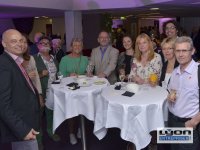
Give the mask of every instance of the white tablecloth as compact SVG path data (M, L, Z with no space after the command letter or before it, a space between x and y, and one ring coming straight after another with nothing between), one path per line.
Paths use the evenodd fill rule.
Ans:
M50 109L54 110L53 117L53 131L65 120L79 115L79 114L83 115L90 120L94 121L96 108L97 106L95 101L98 101L100 98L100 94L103 88L107 87L110 83L106 80L108 79L93 77L94 78L89 78L91 85L91 86L84 87L80 87L80 89L74 90L72 90L68 89L68 86L64 86L60 84L52 84L47 95L47 97L46 106ZM63 83L64 81L64 85L68 84L72 82L75 82L75 78L71 77L67 77L62 80ZM98 85L92 84L96 81L100 81L99 80L104 81L107 83L100 85Z
M160 127L164 127L163 112L163 104L167 96L168 92L163 88L158 86L153 88L151 87L143 86L138 93L131 97L122 96L121 94L125 92L124 90L114 90L114 86L110 86L103 89L101 98L98 102L98 106L96 113L94 130L94 134L100 139L104 138L107 132L107 128L111 128L116 127L121 130L121 136L124 140L132 142L136 145L137 150L141 149L145 147L150 143L151 137L149 133L154 130Z

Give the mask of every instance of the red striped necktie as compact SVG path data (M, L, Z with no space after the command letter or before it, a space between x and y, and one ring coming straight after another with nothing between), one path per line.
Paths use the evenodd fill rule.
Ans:
M25 78L33 92L35 93L34 86L31 81L31 80L28 75L23 66L19 63L17 63Z

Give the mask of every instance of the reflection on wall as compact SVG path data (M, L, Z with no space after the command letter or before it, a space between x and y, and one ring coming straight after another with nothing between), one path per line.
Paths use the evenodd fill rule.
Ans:
M13 19L0 19L0 37L4 31L8 29L15 28L13 23L12 20Z
M113 19L112 21L113 25L112 23L112 28L117 28L121 25L123 25L123 20L119 19Z
M159 32L162 33L163 33L163 23L169 20L176 20L176 18L160 18L159 21Z
M64 36L65 30L64 17L59 17L57 18L51 18L53 19L46 18L42 18L36 19L34 20L34 24L33 29L29 36L30 40L33 41L34 34L37 32L42 32L46 34L46 24L52 24L52 34L57 34L61 35L62 39Z

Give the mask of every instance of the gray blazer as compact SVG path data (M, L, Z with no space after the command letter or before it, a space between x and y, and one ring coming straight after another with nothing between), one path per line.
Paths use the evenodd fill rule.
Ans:
M95 75L99 73L99 72L103 72L107 77L110 83L113 84L117 81L116 74L115 75L115 70L119 53L119 51L111 46L108 46L108 47L105 53L102 62L101 59L101 53L100 46L98 47L93 49L91 55L90 64L95 66Z

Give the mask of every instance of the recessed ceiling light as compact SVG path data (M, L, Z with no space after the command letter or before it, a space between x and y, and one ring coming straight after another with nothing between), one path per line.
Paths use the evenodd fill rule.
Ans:
M41 16L44 18L49 18L46 16Z
M121 20L125 20L127 18L123 16L120 17Z
M37 19L40 17L35 16L37 17L33 17Z
M159 8L150 8L150 10L159 10Z

